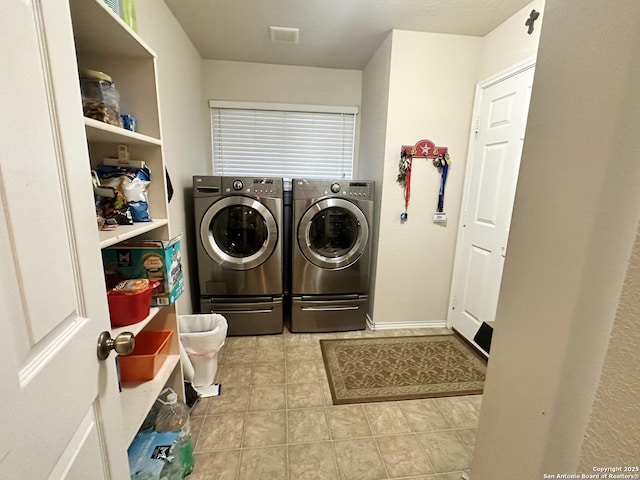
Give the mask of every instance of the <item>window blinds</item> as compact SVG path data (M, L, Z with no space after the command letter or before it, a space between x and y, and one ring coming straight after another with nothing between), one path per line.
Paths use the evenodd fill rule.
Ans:
M288 180L292 178L308 178L351 179L353 167L356 107L321 107L297 105L257 104L240 104L236 102L223 102L211 101L213 171L215 175L259 176L282 177Z

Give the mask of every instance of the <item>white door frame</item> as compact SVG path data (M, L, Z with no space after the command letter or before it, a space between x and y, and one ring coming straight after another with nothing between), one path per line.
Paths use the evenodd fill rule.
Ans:
M470 172L474 159L474 153L476 138L477 123L479 120L482 97L484 90L500 82L527 70L535 67L536 61L536 56L534 55L526 58L476 84L472 122L469 135L467 158L465 170L465 176L456 243L456 249L454 257L453 272L450 290L450 295L447 312L447 328L452 328L451 312L455 304L455 300L454 296L455 292L454 288L460 280L460 265L462 253L460 248L465 232L464 225L466 221L471 183L467 180L471 179Z

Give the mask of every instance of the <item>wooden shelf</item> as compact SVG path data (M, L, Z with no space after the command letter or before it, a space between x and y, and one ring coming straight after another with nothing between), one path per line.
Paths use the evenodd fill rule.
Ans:
M150 222L143 222L135 223L132 225L118 225L115 230L103 231L99 231L100 248L103 249L121 242L132 238L147 232L152 231L163 226L168 225L168 219L157 219Z
M121 399L123 418L123 426L126 444L130 444L138 431L147 414L162 390L165 386L176 368L179 367L180 355L169 355L158 372L154 379L146 382L134 382L122 384Z
M137 34L102 1L92 0L70 0L72 15L74 35L78 51L87 51L97 54L139 58L155 58L156 54L151 49Z
M102 143L122 143L142 145L154 145L159 146L163 143L159 139L131 131L90 118L84 117L85 128L86 132L87 140L91 142Z

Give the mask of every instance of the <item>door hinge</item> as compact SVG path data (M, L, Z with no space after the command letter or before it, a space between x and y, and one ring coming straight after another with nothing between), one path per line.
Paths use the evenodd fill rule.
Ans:
M451 309L454 310L456 309L457 305L457 295L454 295L451 302Z
M474 123L474 131L476 136L478 135L480 122L480 117L476 117Z

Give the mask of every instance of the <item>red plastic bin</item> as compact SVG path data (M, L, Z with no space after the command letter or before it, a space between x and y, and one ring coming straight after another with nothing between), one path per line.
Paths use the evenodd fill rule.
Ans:
M149 287L145 290L135 294L125 294L110 290L107 295L111 325L115 328L131 325L139 322L143 320L149 315L153 290L155 283L150 283Z
M170 348L170 338L173 332L171 331L142 331L135 336L135 347L132 353L128 355L118 357L120 372L120 378L122 382L132 382L152 380L156 375L162 366L168 355Z

